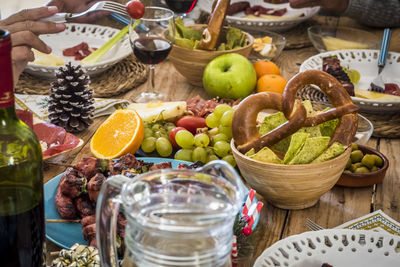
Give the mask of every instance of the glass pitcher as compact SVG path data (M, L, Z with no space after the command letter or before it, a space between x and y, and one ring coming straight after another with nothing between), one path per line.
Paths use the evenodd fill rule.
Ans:
M235 217L241 207L246 190L238 174L230 165L223 161L214 161L200 168L196 169L165 169L148 172L137 176L132 179L119 175L109 177L103 185L98 199L96 212L97 238L101 261L101 266L108 267L117 265L116 233L117 217L122 203L121 210L127 219L127 224L125 232L125 257L123 266L161 266L165 267L180 266L210 266L214 267L229 266L232 247L233 225Z

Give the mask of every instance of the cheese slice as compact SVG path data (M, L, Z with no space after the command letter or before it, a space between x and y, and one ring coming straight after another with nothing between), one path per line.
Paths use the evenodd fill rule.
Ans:
M358 97L367 99L384 100L389 100L400 101L400 96L396 96L388 94L379 93L371 91L359 89L355 89L355 96Z
M63 58L60 57L53 54L46 54L39 51L35 49L32 49L35 57L35 59L33 62L33 64L35 64L47 66L60 66L64 65L64 61Z
M344 49L366 49L368 48L368 44L352 41L342 39L330 36L328 36L322 38L323 43L326 48L327 51L341 50Z
M186 101L165 102L161 102L139 103L134 103L129 105L128 108L136 110L143 121L152 122L150 121L168 120L172 120L183 116L186 111Z

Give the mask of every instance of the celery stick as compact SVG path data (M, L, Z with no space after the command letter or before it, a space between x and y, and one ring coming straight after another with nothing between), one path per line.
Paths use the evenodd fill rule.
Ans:
M130 25L127 25L118 33L98 49L92 53L88 56L81 60L81 64L85 64L85 65L89 64L93 64L95 63L108 51L122 38L124 37L126 33L128 33ZM133 25L132 28L134 29L140 22L140 20L136 20Z

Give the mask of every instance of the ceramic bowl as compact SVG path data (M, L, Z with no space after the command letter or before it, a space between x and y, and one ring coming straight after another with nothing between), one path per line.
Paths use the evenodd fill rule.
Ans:
M310 40L316 49L320 52L348 49L378 49L380 42L379 37L369 32L358 29L351 28L345 27L340 27L324 26L316 25L308 28L308 35Z
M242 55L248 57L251 51L254 40L253 36L248 33L244 32L247 36L248 44L243 47L235 49L222 51L211 51L195 49L190 49L174 45L169 55L169 58L179 73L185 77L190 84L201 87L203 86L202 79L204 70L208 63L213 59L218 56L229 53L237 53ZM208 25L202 24L195 24L193 25L187 26L197 30L202 30Z
M231 144L231 148L238 167L243 177L249 185L253 188L269 202L276 207L284 209L302 209L310 207L316 204L321 196L330 190L336 183L340 177L350 156L351 149L348 149L339 156L331 160L320 163L297 165L288 165L269 163L254 160L244 155L237 150L232 138Z
M384 155L378 151L371 148L367 146L362 145L358 145L358 148L365 154L374 154L382 158L383 162L383 166L379 170L372 172L363 174L355 173L343 173L337 183L337 185L348 187L361 187L370 186L374 184L381 183L385 177L389 164L389 162L385 155Z

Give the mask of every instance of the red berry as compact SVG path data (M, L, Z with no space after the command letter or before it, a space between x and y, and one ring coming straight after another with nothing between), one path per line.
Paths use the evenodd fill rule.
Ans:
M243 234L247 236L251 235L252 231L251 227L247 226L245 227L244 227L242 231L243 231Z
M126 10L131 17L135 19L139 19L142 18L145 12L145 8L142 2L135 0L131 0L125 5L126 9Z

